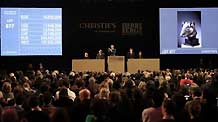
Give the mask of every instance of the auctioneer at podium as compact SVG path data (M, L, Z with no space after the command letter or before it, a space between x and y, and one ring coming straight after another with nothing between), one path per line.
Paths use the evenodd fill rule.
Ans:
M116 56L116 49L114 45L112 43L108 49L108 56Z

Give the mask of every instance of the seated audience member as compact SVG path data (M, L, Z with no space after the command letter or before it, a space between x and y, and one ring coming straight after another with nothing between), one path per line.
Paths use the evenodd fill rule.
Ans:
M167 98L163 101L161 109L163 115L162 122L175 122L174 113L175 115L175 104L171 99Z
M143 92L147 91L146 90L146 83L142 81L141 80L138 86L139 89Z
M42 94L44 95L42 96L43 98L43 102L42 100L43 104L43 109L45 109L45 110L54 106L52 104L53 100L54 100L51 92L48 91Z
M100 89L99 94L96 94L95 98L108 100L109 98L110 91L109 88L104 88L104 87Z
M42 111L32 111L28 113L27 112L26 118L27 120L25 121L30 122L50 122L51 120L48 114Z
M187 89L189 90L189 94L184 96L184 97L188 97L186 99L187 101L184 108L185 115L184 116L186 120L190 120L189 115L190 117L189 113L189 109L193 101L197 101L201 102L201 92L202 92L200 88L196 86L192 86L192 85Z
M126 115L122 115L125 113L123 111L122 113L121 107L122 103L122 99L120 91L112 91L110 94L109 99L111 107L109 111L109 114L111 122L121 122L125 120L127 118L123 117Z
M202 97L201 98L202 94L201 96L202 93L201 88L197 87L192 87L192 85L189 89L190 94L189 92L191 99L191 101L187 101L185 105L185 109L187 109L189 105L192 100L196 100L201 101Z
M135 58L135 53L133 49L134 48L130 48L127 54L127 58L130 59L131 58Z
M202 109L200 101L196 100L192 100L194 101L191 101L188 107L188 111L190 122L201 122L200 116L201 110Z
M104 59L105 57L105 55L101 49L100 49L97 54L96 57L96 59Z
M60 81L62 82L61 90L62 89L66 89L67 91L67 95L70 97L68 98L74 101L76 97L76 94L72 91L69 89L70 85L69 81L65 79ZM60 90L56 92L56 99L59 99L59 96Z
M31 110L32 111L42 111L41 107L40 106L40 101L39 96L38 96L34 94L31 96L30 97L28 102L30 103L28 103Z
M191 85L190 92L191 96L193 100L199 100L200 101L202 95L202 91L200 87L192 87Z
M1 122L19 122L19 117L17 112L16 109L8 107L9 108L5 107L7 108L4 108L1 114Z
M69 93L68 95L68 90L69 89L65 88L62 87L58 92L58 100L57 98L54 102L54 106L59 107L65 107L69 108L73 106L73 104L74 100L73 102L74 98L73 100L71 99L70 98Z
M189 76L185 76L183 75L181 80L179 82L180 86L186 85L190 86L193 82L194 81L190 79Z
M154 102L154 106L152 107L147 108L143 110L142 115L142 122L158 122L162 120L161 106L164 99L164 93L162 91L158 90L156 91L155 91L152 99L153 99L152 101Z
M109 113L110 105L109 98L106 97L109 97L108 89L107 91L106 88L102 88L100 95L97 99L97 97L95 98L94 99L91 103L90 105L91 107L92 113L87 115L86 118L86 120L96 120L93 122L109 122L110 118Z
M74 121L79 122L85 122L86 116L91 113L90 107L91 99L91 94L89 90L85 88L85 89L80 90L79 93L79 99L76 100L75 103L72 113L72 114L71 118L72 117Z
M83 89L79 91L79 98L81 102L86 100L90 100L91 96L91 94L89 90L87 89Z
M36 91L31 88L29 82L25 82L23 85L23 87L24 91L23 91L25 96L29 96L36 92Z
M71 122L70 119L71 121L68 111L66 109L59 107L61 108L55 108L55 111L54 109L53 113L50 118L51 118L51 122ZM75 122L77 122L76 120Z
M16 110L19 116L19 117L23 117L25 110L24 112L24 107L23 107L25 100L25 96L22 94L18 94L20 95L16 95L15 98L15 103L14 107Z
M0 92L3 96L3 99L6 103L9 102L9 101L14 99L14 95L12 91L11 83L8 82L4 82L2 87L2 91L0 91Z
M218 99L217 92L215 92L215 89L217 89L217 80L215 83L214 80L212 84L205 84L205 86L203 86L202 93L202 99L203 97L202 105L201 114L200 116L202 121L205 122L209 122L209 121L213 122L217 122L218 120ZM218 79L218 77L216 76L217 78L215 79Z

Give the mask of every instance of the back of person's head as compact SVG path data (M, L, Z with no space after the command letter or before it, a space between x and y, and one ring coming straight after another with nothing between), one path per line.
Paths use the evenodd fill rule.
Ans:
M155 83L153 80L148 80L146 84L147 89L150 88L156 88Z
M48 114L42 111L32 111L28 113L26 117L28 122L50 122L50 118Z
M69 113L65 110L67 109L61 108L56 108L54 113L51 117L51 122L70 122L70 120Z
M179 89L179 93L183 94L183 96L188 95L189 95L189 87L188 87L184 85L185 86L180 87Z
M181 77L181 79L185 79L185 74L182 74Z
M1 115L1 122L19 122L19 118L18 114L14 108L4 108Z
M69 88L69 84L70 85L68 80L67 79L63 79L65 80L62 80L62 86L63 86L67 88Z
M68 94L68 90L65 88L61 88L59 94L59 99L64 99L69 98Z
M47 105L51 103L53 99L52 93L48 91L44 93L43 96L43 101L45 105Z
M121 95L119 91L112 91L109 96L110 101L114 103L120 103L121 101Z
M49 84L47 83L45 82L47 81L43 81L39 88L39 90L43 93L48 92L50 88Z
M161 90L158 89L154 91L153 97L154 107L160 107L161 106L165 96L164 97L164 92Z
M127 88L132 88L134 85L133 80L130 79L130 78L126 81L125 86Z
M12 88L10 83L8 82L4 82L2 87L2 91L5 93L7 93L11 92Z
M175 108L176 106L174 101L168 98L167 98L163 101L162 106L163 110L164 109L166 113L170 115L174 115L175 113Z
M93 76L88 79L89 83L89 85L94 85L96 81L96 80Z
M121 85L119 81L115 80L112 87L115 89L120 89L121 87Z
M29 105L31 108L35 108L35 107L39 106L40 102L39 96L38 96L34 94L31 96L30 95L29 101Z
M99 99L109 99L110 90L107 88L101 88L99 94Z
M178 92L178 93L173 94L172 99L174 101L175 101L177 109L181 109L179 110L184 109L184 107L187 101L186 100L183 94Z
M141 80L138 86L139 89L141 90L145 90L146 88L146 83L142 81Z
M24 95L22 94L17 94L15 97L15 101L16 105L22 105L24 103L25 99Z
M24 90L22 86L23 85L18 85L15 87L14 88L13 92L15 97L18 95L23 94Z
M192 100L189 105L188 108L188 112L191 119L192 119L196 118L200 116L201 108L201 104L199 100Z
M79 91L79 97L80 101L87 100L85 99L90 99L91 95L91 92L87 89L83 89Z
M215 91L212 89L210 85L207 86L206 85L204 89L203 87L203 94L202 92L203 96L203 99L206 99L208 105L213 105L217 104L217 100L216 99L217 95Z
M194 97L201 97L202 92L200 87L194 87L190 88L190 90L193 98Z

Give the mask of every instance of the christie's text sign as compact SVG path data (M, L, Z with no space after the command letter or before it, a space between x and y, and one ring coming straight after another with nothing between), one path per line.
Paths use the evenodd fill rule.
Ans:
M96 32L116 32L117 27L116 23L97 23L92 22L88 23L80 23L80 29L83 30L88 30Z
M141 22L127 22L129 23L125 22L121 23L107 22L81 22L79 26L81 31L85 31L100 32L109 33L113 32L114 33L118 33L123 36L134 35L143 35L143 23Z

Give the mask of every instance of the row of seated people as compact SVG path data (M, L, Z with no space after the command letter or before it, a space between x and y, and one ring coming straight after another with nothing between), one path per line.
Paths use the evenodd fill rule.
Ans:
M13 73L3 72L0 76L0 87L2 88L0 91L0 115L1 122L61 122L120 122L178 122L217 122L218 120L217 98L218 92L218 74L217 69L211 70L206 70L202 69L196 70L192 69L188 70L172 70L168 69L157 72L151 71L139 71L135 74L131 74L127 72L123 73L107 72L76 72L72 71L69 73L61 72L57 70L51 71L42 69L38 70L30 69L26 71L17 71Z

